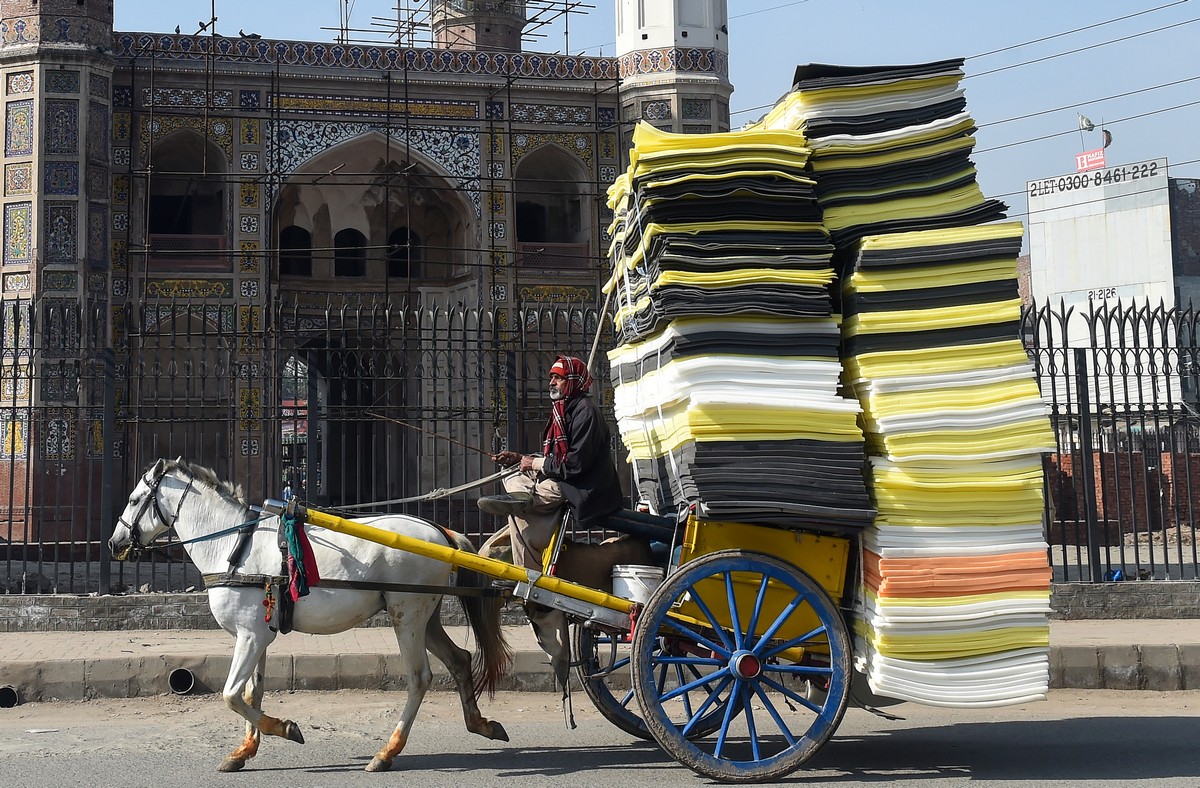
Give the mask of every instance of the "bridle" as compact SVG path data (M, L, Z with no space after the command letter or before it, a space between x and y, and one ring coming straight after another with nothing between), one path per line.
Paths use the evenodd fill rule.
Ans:
M143 553L151 549L153 541L143 543L139 526L147 510L152 510L152 514L165 529L169 530L176 522L185 500L194 488L195 479L188 473L188 483L178 501L174 513L169 520L159 504L158 495L160 488L170 469L164 467L163 471L152 481L143 476L141 480L150 489L134 515L131 522L119 516L118 523L125 526L130 533L129 557L136 560Z

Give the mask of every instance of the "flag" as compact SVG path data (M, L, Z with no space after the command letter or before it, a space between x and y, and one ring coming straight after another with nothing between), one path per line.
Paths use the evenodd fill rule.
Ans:
M1093 122L1085 116L1079 113L1078 118L1078 126L1081 131L1092 131L1095 127Z
M1102 129L1103 140L1103 144L1102 148L1107 148L1112 142L1112 136L1110 132L1106 129Z

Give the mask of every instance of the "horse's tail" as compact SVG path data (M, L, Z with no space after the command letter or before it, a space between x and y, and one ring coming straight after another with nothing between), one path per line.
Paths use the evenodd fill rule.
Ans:
M472 662L473 692L477 697L485 691L490 698L494 695L501 679L512 664L513 652L506 639L499 619L504 600L499 596L471 596L459 595L459 599L474 634L477 646ZM465 588L489 588L491 579L476 571L461 567L457 569L458 586ZM462 534L451 532L457 548L476 553L474 545Z

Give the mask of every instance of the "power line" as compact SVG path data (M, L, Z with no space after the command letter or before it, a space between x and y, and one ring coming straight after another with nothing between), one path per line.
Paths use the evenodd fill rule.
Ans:
M1188 78L1182 79L1145 88L1141 88L1088 101L1078 102L1054 108L984 123L978 123L976 127L981 128L1031 118L1097 103L1130 96L1200 80L1200 75Z
M1101 27L1120 21L1126 20L1158 11L1188 2L1188 0L1176 0L1171 3L1138 12L1050 35L973 55L967 57L968 60L981 58L1070 35L1080 32Z
M1105 122L1105 126L1109 126L1128 121L1164 113L1193 106L1200 105L1200 100L1198 100L1128 116ZM983 153L998 150L1076 133L1077 128L1004 144L975 150L974 154Z
M1085 51L1092 50L1111 44L1123 42L1144 36L1180 27L1200 21L1200 17L1130 35L1093 44L1075 49L1049 55L984 71L966 75L964 79L988 75L1028 65L1034 64Z
M1050 40L1115 23L1176 6L1190 1L1188 0L1176 0L1174 2L1143 11L1106 20L1089 25L1021 42L967 57L966 60L972 60ZM1191 19L1182 22L1072 50L972 74L965 75L964 79L980 76L1036 63L1123 41L1193 23L1200 19ZM731 116L769 109L776 104L772 103L730 112Z

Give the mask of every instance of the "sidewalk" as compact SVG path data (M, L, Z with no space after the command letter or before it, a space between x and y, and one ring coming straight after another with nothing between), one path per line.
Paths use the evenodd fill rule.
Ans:
M21 702L52 699L75 700L96 697L131 697L169 693L169 675L178 668L190 670L196 692L220 692L229 666L233 641L221 630L159 631L34 632L0 633L0 687L12 685ZM1173 690L1200 689L1200 619L1175 620L1087 620L1051 621L1051 688ZM268 691L398 688L403 684L396 641L389 627L361 627L336 635L289 634L278 638L268 652L267 685ZM517 655L502 690L552 691L547 657L540 651L528 626L506 626L507 639ZM445 669L432 658L437 690L451 687ZM446 628L457 642L468 646L469 629L460 626Z

